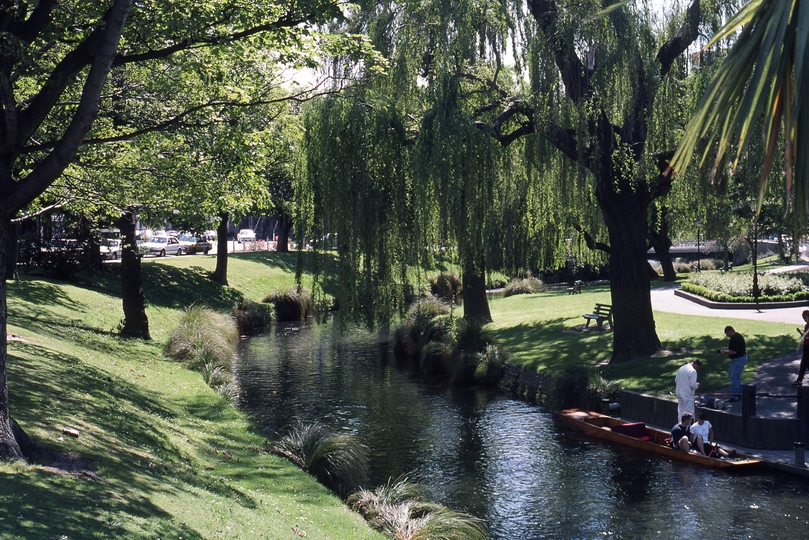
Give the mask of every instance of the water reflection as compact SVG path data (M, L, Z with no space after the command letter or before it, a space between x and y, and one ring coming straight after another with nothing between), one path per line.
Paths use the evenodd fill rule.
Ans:
M317 419L330 426L357 434L372 448L372 487L407 473L427 487L432 500L486 519L492 539L596 538L664 538L706 536L717 538L805 538L809 506L809 489L806 481L764 471L739 474L715 471L644 455L591 440L566 428L540 407L481 391L460 391L418 380L394 367L386 345L381 346L375 335L357 331L340 335L333 326L294 325L273 327L267 334L243 342L237 370L244 391L242 403L270 438L296 420L311 421Z

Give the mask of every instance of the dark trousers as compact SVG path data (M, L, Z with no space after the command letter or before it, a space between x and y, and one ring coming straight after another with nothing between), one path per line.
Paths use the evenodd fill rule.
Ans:
M799 373L797 379L798 381L802 381L809 365L809 346L804 345L801 361L799 369Z

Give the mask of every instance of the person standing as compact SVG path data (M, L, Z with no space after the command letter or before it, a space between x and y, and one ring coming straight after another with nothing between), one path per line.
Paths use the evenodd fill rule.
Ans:
M727 354L731 360L728 374L731 384L730 392L735 395L731 396L728 401L738 401L742 390L741 385L741 375L744 367L748 360L745 341L742 335L735 331L732 326L727 326L724 331L726 335L730 340L727 348L719 350L719 354Z
M700 385L697 381L697 370L702 366L701 361L697 359L680 367L677 372L675 379L676 387L676 394L678 401L678 417L682 418L685 413L689 413L693 419L695 411L694 405L695 403L695 393Z
M805 323L804 329L797 328L798 333L801 334L801 344L803 347L803 351L797 379L794 382L790 383L795 386L801 386L806 371L809 366L809 310L804 310L802 313L802 317Z

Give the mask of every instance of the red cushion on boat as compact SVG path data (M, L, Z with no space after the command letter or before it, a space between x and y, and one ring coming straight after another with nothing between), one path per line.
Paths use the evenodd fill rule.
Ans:
M630 423L626 423L617 425L612 427L612 431L625 435L643 440L650 440L650 437L647 436L646 427L643 422L634 422Z

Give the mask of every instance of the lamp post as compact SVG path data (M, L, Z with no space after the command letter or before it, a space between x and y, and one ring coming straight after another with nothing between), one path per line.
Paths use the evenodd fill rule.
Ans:
M700 250L700 229L702 224L702 220L698 217L695 222L697 229L697 272L701 272L700 261L701 257Z

